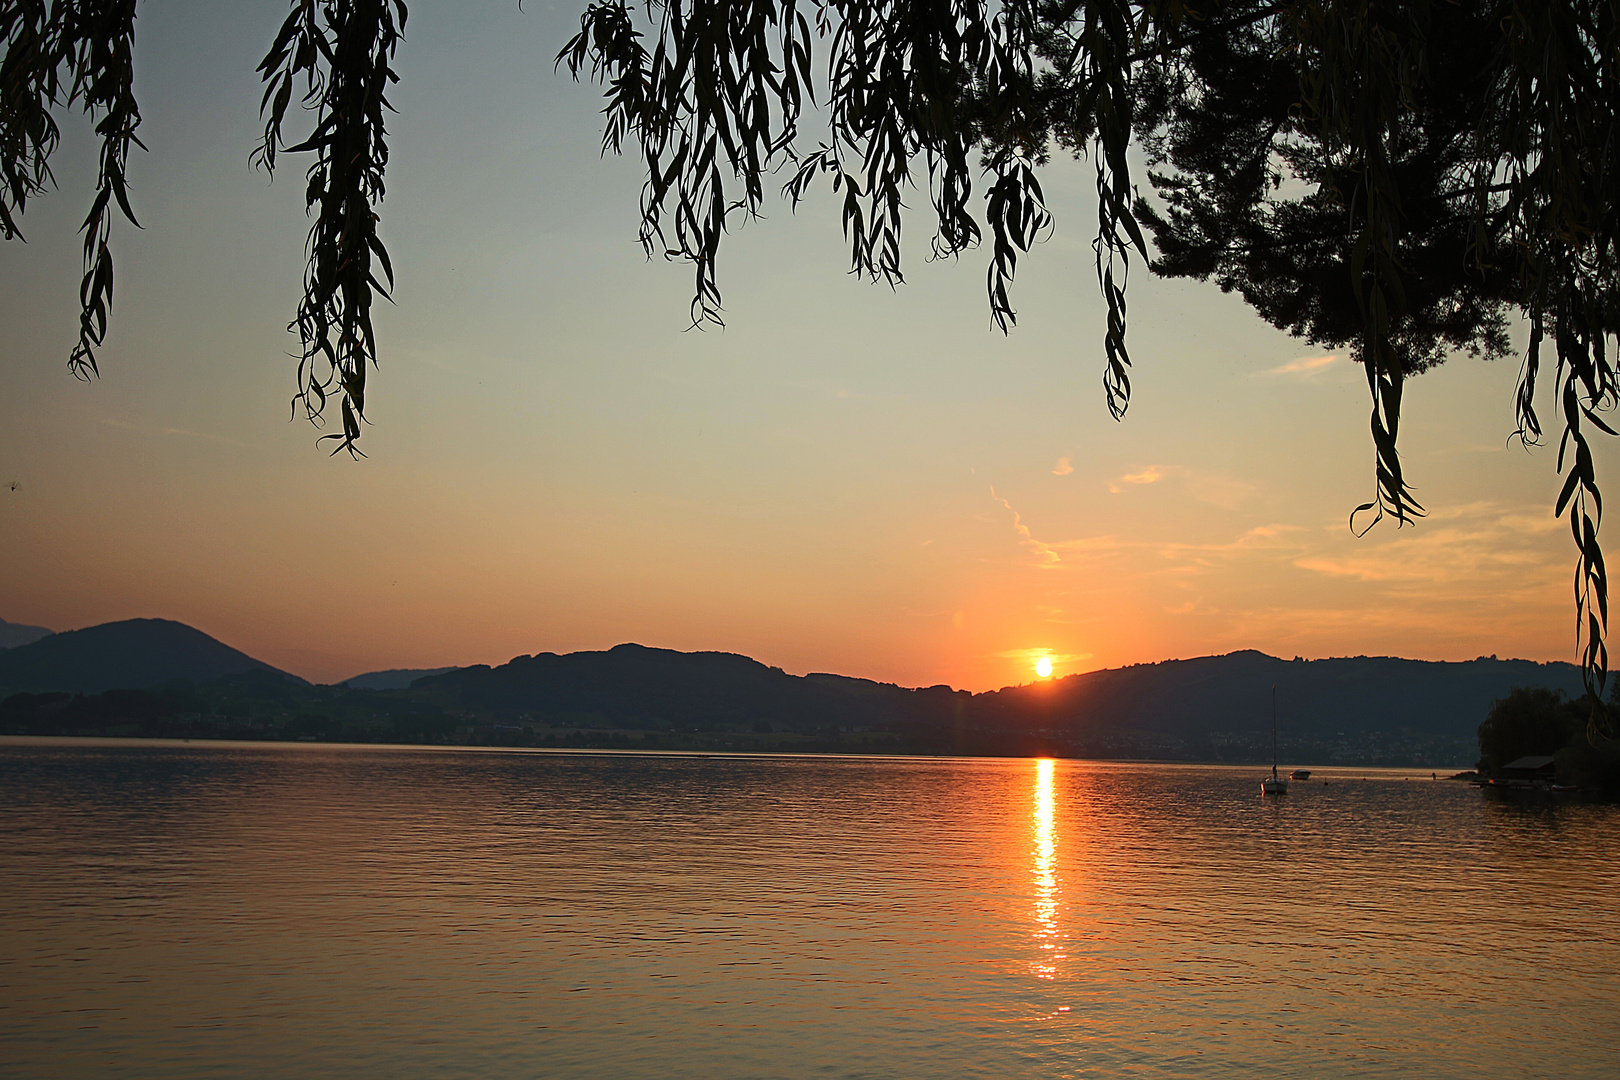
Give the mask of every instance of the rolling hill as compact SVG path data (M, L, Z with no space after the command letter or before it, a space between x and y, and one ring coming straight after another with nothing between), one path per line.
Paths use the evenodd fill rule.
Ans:
M1471 760L1478 726L1494 701L1516 686L1545 686L1579 697L1580 672L1571 664L1489 659L1446 663L1375 656L1289 661L1254 651L1109 669L975 695L941 686L917 690L835 675L794 676L734 653L686 653L623 644L605 652L525 655L497 668L479 665L416 681L413 688L451 712L555 728L566 726L699 732L797 731L806 733L888 731L911 747L954 753L1069 753L1088 756L1252 761L1271 753L1271 687L1278 688L1280 742L1293 756L1318 761Z
M0 695L22 692L98 693L114 689L146 689L177 679L201 682L254 670L270 671L288 680L302 681L182 623L159 619L133 619L54 634L0 653Z
M1253 650L1097 671L978 694L940 686L916 689L834 674L793 675L740 654L679 651L624 644L602 651L520 656L499 666L373 672L334 686L312 686L180 623L146 618L53 635L0 654L0 728L15 734L107 733L612 748L1030 755L1249 762L1270 761L1272 687L1277 687L1279 740L1285 760L1321 764L1466 766L1478 755L1476 731L1493 703L1516 686L1547 687L1579 697L1580 671L1570 664L1482 658L1464 662L1431 662L1379 656L1285 661Z
M0 650L10 649L29 644L53 633L47 628L22 624L15 624L0 620Z
M368 672L345 679L336 684L353 689L374 690L390 690L407 689L416 679L444 674L458 669L454 667L440 667L424 669L390 669Z

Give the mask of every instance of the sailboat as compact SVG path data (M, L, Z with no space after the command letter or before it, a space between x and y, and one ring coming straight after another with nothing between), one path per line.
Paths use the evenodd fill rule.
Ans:
M1262 778L1261 789L1263 795L1279 795L1288 793L1288 779L1279 774L1277 760L1276 687L1273 685L1272 718L1274 759L1270 778Z

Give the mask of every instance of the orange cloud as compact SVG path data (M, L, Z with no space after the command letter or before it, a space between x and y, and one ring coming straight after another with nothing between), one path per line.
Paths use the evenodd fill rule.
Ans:
M992 498L1003 506L1012 515L1014 528L1020 538L1020 544L1034 552L1041 566L1053 566L1062 562L1061 558L1053 547L1033 537L1029 528L1023 524L1021 516L1011 505L1009 501L998 496L992 486L991 491Z
M1178 471L1174 466L1164 467L1156 465L1148 465L1138 472L1123 475L1114 483L1110 484L1108 490L1114 494L1120 494L1125 489L1118 485L1144 486L1153 484Z
M1336 355L1299 358L1276 367L1259 373L1262 375L1275 376L1297 375L1310 377L1320 373L1338 360Z
M1188 494L1195 499L1230 510L1235 508L1255 492L1255 486L1220 474L1199 472L1177 465L1154 465L1147 465L1137 472L1122 475L1107 488L1112 494L1122 494L1126 488L1120 485L1147 486L1169 479L1180 480Z

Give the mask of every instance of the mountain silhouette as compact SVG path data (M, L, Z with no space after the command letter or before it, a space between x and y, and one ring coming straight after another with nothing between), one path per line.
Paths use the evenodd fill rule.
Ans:
M876 683L833 676L794 676L742 655L718 652L685 653L627 643L606 651L520 656L501 666L476 665L416 681L412 686L465 710L570 723L604 722L616 726L649 723L685 728L723 729L768 724L794 729L881 723L887 716L884 697L868 700L850 691L850 686L879 687ZM898 695L910 693L891 686L887 689Z
M376 690L395 690L408 688L416 679L438 675L457 670L454 666L423 669L391 669L368 672L343 680L336 685L345 686L353 689Z
M43 627L20 624L13 624L0 619L0 650L16 648L50 635L54 632Z
M59 691L96 694L109 689L145 689L178 679L200 682L259 669L289 680L303 681L224 644L201 631L175 621L156 619L133 619L54 634L0 653L0 687L6 693Z
M973 695L944 686L916 689L827 674L794 676L744 656L722 653L683 653L628 644L607 651L523 656L497 667L475 665L411 684L451 712L544 724L721 732L759 730L811 732L885 730L941 752L1076 752L1081 754L1212 758L1252 754L1270 746L1272 687L1276 687L1281 741L1323 753L1368 754L1441 741L1468 747L1491 704L1516 686L1546 686L1577 698L1583 693L1579 669L1570 664L1484 658L1463 662L1432 662L1389 657L1356 657L1290 661L1253 651L1108 669Z
M1079 732L1148 731L1186 739L1210 732L1254 732L1271 730L1272 686L1276 686L1279 730L1312 737L1336 737L1338 733L1372 729L1408 731L1436 735L1471 735L1494 701L1516 686L1549 687L1578 699L1584 692L1579 668L1569 663L1481 658L1472 661L1442 662L1367 656L1291 661L1248 649L1228 654L1107 669L974 696L974 716L981 722L1005 721L1024 725L1044 721Z
M745 656L720 652L681 652L626 643L605 651L520 656L499 666L373 672L334 686L311 686L176 621L133 620L50 636L0 654L0 729L15 734L104 733L609 748L1028 755L1250 762L1270 759L1272 687L1276 687L1278 742L1284 758L1328 764L1467 763L1478 753L1476 731L1493 704L1515 687L1546 687L1578 699L1582 692L1579 669L1570 664L1489 658L1447 663L1370 656L1288 661L1251 650L1108 669L975 694L942 685L917 689L832 674L793 675Z

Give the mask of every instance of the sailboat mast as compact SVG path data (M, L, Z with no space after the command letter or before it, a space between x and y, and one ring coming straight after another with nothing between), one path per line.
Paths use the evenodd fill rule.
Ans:
M1277 779L1278 773L1277 714L1276 707L1276 688L1274 684L1273 689L1273 718L1273 738L1274 748L1273 779Z

